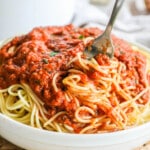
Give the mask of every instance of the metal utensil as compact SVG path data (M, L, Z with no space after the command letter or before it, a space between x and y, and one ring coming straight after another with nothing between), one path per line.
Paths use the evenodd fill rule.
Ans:
M110 58L113 57L114 53L114 47L112 43L111 37L110 34L111 36L111 31L117 15L124 1L125 0L116 0L114 5L110 19L107 26L106 27L106 28L102 35L101 35L95 39L92 45L84 50L84 53L89 59L95 56L100 53L108 55Z

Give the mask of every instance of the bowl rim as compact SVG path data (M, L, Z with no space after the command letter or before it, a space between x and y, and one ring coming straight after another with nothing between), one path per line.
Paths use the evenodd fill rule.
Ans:
M80 146L84 147L85 145L90 147L97 146L107 146L124 143L130 141L137 139L139 137L143 137L150 133L146 129L150 127L150 122L145 123L141 125L130 128L123 130L116 131L112 132L101 133L97 134L79 134L69 133L65 133L50 131L33 127L16 121L5 115L1 113L0 114L0 122L2 122L5 124L4 125L0 125L0 130L5 126L4 128L7 128L10 135L14 133L19 134L19 135L22 134L22 138L27 139L33 140L33 135L37 138L33 141L52 144L64 146L73 146L77 147ZM5 136L4 134L0 135L5 138ZM127 134L128 138L124 138ZM28 137L27 137L23 135L28 135ZM87 140L88 138L88 142ZM68 141L69 139L69 143Z

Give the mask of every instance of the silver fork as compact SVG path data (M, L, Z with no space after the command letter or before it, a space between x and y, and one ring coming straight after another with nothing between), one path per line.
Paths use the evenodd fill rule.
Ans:
M110 19L107 25L105 30L102 35L101 35L95 39L92 45L84 50L84 53L89 59L95 56L100 53L108 55L110 58L113 57L114 53L114 48L111 37L111 33L115 20L120 9L124 1L125 0L116 0L114 5Z

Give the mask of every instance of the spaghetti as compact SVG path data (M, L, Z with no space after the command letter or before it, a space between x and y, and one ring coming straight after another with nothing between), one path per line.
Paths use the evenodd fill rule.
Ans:
M111 132L125 129L142 124L150 120L150 63L149 61L150 57L148 53L142 51L135 47L132 47L126 42L113 36L113 40L115 45L115 56L111 59L105 55L100 54L90 60L87 59L83 54L84 49L92 43L93 38L97 37L101 32L99 29L93 28L84 29L80 28L75 28L71 25L61 27L45 27L35 28L29 33L20 37L16 37L5 45L1 47L0 54L0 112L18 121L34 127L53 131L75 133L92 133Z

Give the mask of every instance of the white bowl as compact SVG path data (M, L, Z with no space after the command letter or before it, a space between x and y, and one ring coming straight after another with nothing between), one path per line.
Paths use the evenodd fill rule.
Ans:
M132 150L150 140L150 123L147 123L140 126L125 130L110 133L96 134L77 134L61 133L48 131L35 128L22 124L13 120L2 114L0 114L0 132L1 136L5 138L9 141L27 150L81 150Z
M28 150L82 150L133 150L137 147L145 143L150 140L150 122L144 124L139 126L124 130L110 133L92 134L77 134L61 133L49 131L44 130L31 127L15 121L0 113L0 135L9 141L19 146ZM139 47L148 51L150 51L149 49L142 46L138 44L138 48Z

